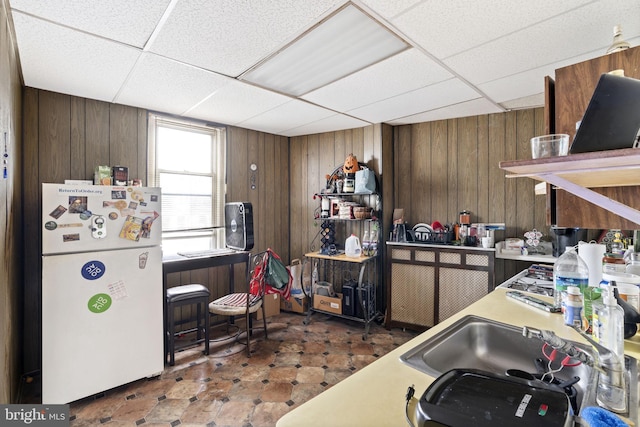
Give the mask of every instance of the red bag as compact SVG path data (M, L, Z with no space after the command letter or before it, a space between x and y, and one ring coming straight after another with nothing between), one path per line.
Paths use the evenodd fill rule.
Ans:
M261 261L254 270L250 282L250 293L254 295L260 295L264 286L264 294L273 294L277 293L281 294L284 299L289 300L293 278L288 267L284 266L279 256L269 248L265 253ZM286 284L280 288L272 286L269 282L274 282L274 275L278 276L277 281L284 282L282 276L286 271Z

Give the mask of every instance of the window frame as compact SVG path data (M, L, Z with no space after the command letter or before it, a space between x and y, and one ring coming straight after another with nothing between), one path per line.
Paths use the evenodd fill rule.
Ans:
M174 248L168 252L216 249L225 247L225 226L224 209L226 198L226 126L184 119L148 112L148 158L147 177L148 187L159 187L160 173L166 173L180 175L211 177L212 181L211 195L212 209L211 226L200 228L183 228L172 230L166 230L163 222L162 239L163 247ZM211 135L211 171L204 173L200 172L165 170L158 168L158 149L156 135L159 127Z

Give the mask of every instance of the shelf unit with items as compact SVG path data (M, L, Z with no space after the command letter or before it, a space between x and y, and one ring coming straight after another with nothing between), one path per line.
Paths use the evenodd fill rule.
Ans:
M311 314L315 312L341 317L364 323L365 327L364 340L368 334L370 322L377 318L381 299L378 285L381 275L380 266L377 261L381 242L381 227L378 219L381 213L381 196L377 191L378 187L377 176L364 164L359 162L359 169L366 172L358 177L359 182L346 184L347 176L339 166L328 176L325 189L313 195L314 200L320 201L314 215L315 220L320 222L320 230L310 246L311 251L305 255L305 262L311 262L313 270L319 272L315 280L330 284L340 296L318 295L316 286L312 286L310 294L310 308L305 323L310 322ZM358 236L361 244L361 256L351 257L345 253L345 240L352 235ZM319 237L319 248L314 244Z
M369 333L370 323L378 318L377 303L377 288L376 284L377 268L377 256L348 257L344 254L336 255L326 255L315 252L305 254L305 263L311 262L312 278L311 295L306 295L311 301L304 324L310 324L313 313L319 313L364 323L365 328L362 339L366 339ZM319 292L320 288L325 289L325 296Z

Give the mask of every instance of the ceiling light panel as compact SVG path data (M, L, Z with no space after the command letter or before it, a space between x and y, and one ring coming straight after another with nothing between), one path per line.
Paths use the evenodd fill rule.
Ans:
M348 5L290 45L250 71L241 76L242 79L269 89L294 96L300 96L391 56L409 47L404 41L354 6Z
M237 77L279 48L294 40L298 35L306 31L345 1L341 0L281 0L275 1L219 0L213 1L191 0L179 0L150 47L152 52L232 77Z

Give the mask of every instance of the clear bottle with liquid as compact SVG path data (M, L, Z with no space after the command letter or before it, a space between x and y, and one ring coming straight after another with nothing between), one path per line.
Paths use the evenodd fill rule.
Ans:
M372 230L374 231L371 231L370 244L370 252L369 256L377 256L378 252L378 233L376 230Z
M594 311L593 318L594 322L592 335L594 340L611 351L619 360L624 365L624 311L615 298L613 286L614 282L610 282L603 291L603 297L602 304L594 304ZM626 391L624 387L616 387L606 381L602 381L602 376L597 387L597 402L606 408L615 412L623 412L627 409L626 396Z
M575 247L567 247L564 254L563 252L554 265L553 273L554 289L554 306L562 308L563 296L566 293L569 286L574 286L579 288L583 295L588 286L589 274L587 264L578 255Z
M370 256L371 252L371 242L369 236L369 231L365 230L363 234L362 243L362 254L365 256Z
M624 254L625 250L621 237L621 233L617 231L614 235L614 239L612 243L611 244L611 253L615 254L616 255L620 255Z

